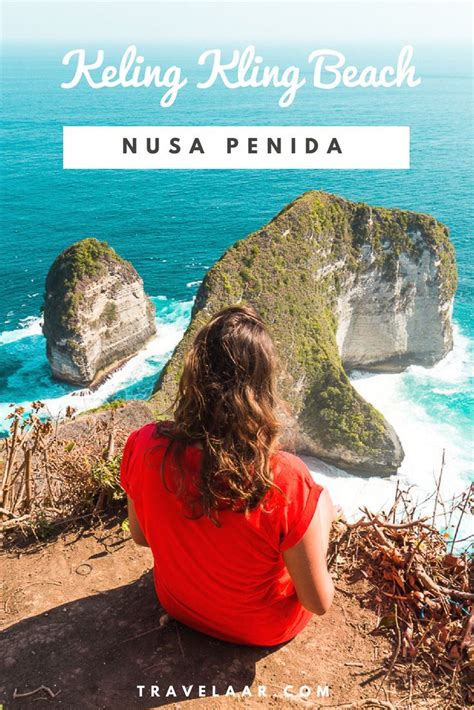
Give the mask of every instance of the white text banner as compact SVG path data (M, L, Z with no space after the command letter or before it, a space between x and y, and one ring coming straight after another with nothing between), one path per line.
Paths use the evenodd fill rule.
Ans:
M63 168L68 169L311 169L339 170L370 169L401 170L410 168L410 129L406 126L142 126L64 126L63 131Z

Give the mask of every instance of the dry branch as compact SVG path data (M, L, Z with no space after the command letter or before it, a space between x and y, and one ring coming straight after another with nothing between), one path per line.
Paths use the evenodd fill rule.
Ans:
M375 610L380 620L375 633L387 634L393 643L393 652L383 675L381 686L390 678L405 687L412 697L414 689L428 688L440 695L439 708L446 702L450 708L463 708L473 698L469 696L469 687L473 680L474 649L472 640L473 618L470 607L474 599L474 593L468 584L473 574L472 561L465 554L455 555L449 552L447 538L426 521L431 518L416 518L406 493L397 489L395 502L387 516L371 514L367 509L362 509L364 517L354 523L337 522L334 527L332 548L337 550L338 580L345 579L350 584L361 577L365 580L361 603ZM462 513L467 510L468 491L458 502L453 502ZM398 500L403 502L404 516L399 522L395 522ZM435 506L440 505L439 491L435 498Z

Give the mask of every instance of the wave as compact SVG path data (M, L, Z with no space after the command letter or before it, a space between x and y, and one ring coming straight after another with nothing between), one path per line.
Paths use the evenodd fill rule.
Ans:
M42 335L42 318L40 317L29 316L20 320L20 327L13 330L8 330L0 333L0 345L5 345L30 337Z
M46 390L33 398L41 400L45 405L40 414L54 418L61 418L69 405L79 412L97 407L111 399L117 398L121 391L147 378L156 378L174 349L181 339L189 322L193 300L185 301L175 301L162 296L152 298L156 308L157 335L145 347L111 375L94 392L87 388L75 389L61 383L47 383L52 388L59 388L65 393L51 397ZM21 337L27 337L38 334L38 324L31 322L29 326L10 333L26 333ZM9 402L0 403L0 417L6 430L6 416L11 410ZM28 401L16 402L26 410L30 410L31 397ZM5 341L11 343L21 338L17 337ZM27 384L23 379L22 385L27 390ZM45 349L42 343L42 354Z
M463 334L459 326L454 323L453 330L454 346L450 353L438 363L430 368L425 368L418 366L411 366L407 371L415 376L421 381L429 382L433 386L440 386L449 393L456 391L462 391L464 387L474 375L474 362L472 358L472 342L469 337ZM458 387L446 390L450 385L455 385Z
M452 499L465 491L470 481L474 480L472 448L472 427L462 413L453 407L453 395L466 396L467 385L472 375L471 342L456 326L454 336L454 348L445 358L432 368L413 366L398 374L354 373L351 377L352 384L361 395L378 409L395 428L405 452L405 457L397 475L386 479L351 475L313 459L306 460L314 477L329 489L334 499L343 506L346 514L352 519L360 515L360 506L366 506L371 510L388 512L393 502L397 480L405 488L412 486L411 497L423 514L432 514L433 500L422 502L433 493L440 473L443 455L445 460L440 490L441 498L448 507ZM466 515L459 538L472 532L472 520ZM441 510L437 523L440 529L447 528L447 522Z
M357 476L310 458L306 461L315 478L329 489L334 500L341 504L349 518L356 518L362 505L374 511L388 510L392 504L397 480L407 487L413 485L412 496L420 502L432 493L445 451L445 464L440 496L446 501L465 490L473 470L471 433L467 418L461 413L460 398L467 397L469 380L472 376L472 342L455 325L453 350L440 362L432 368L412 366L402 373L386 374L354 372L350 379L359 393L382 412L398 433L405 452L405 458L397 476L384 479L374 476ZM70 386L50 381L43 340L35 337L41 334L41 318L25 318L20 328L0 334L0 344L16 348L12 343L20 341L35 343L28 355L30 361L15 382L14 392L31 392L31 399L21 403L27 410L32 399L41 399L45 404L45 412L55 418L63 414L67 406L83 411L97 407L111 399L148 396L159 373L183 335L189 322L193 301L178 301L162 296L152 298L156 308L157 336L93 392L88 389L75 390ZM42 357L44 361L42 379L33 369L32 362L38 363ZM8 401L0 405L0 417L3 421L10 410ZM33 379L39 383L33 397ZM141 391L136 389L141 383L146 383ZM11 397L13 392L11 388L7 395ZM441 518L438 525L443 526L444 522Z

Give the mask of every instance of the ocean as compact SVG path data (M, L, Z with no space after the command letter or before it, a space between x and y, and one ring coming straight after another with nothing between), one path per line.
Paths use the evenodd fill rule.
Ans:
M279 90L228 91L217 85L203 94L191 85L199 73L194 61L203 47L148 47L147 58L187 65L190 82L172 107L163 110L153 89L108 89L94 91L82 84L69 92L59 86L70 77L60 60L68 48L59 45L46 48L24 46L4 49L2 77L2 255L0 265L0 419L3 433L7 432L9 404L43 400L52 416L58 416L68 404L83 410L117 398L147 397L160 371L187 326L196 291L207 270L232 243L264 224L290 201L310 188L324 190L354 200L430 213L449 226L457 254L459 286L454 305L454 350L432 369L410 367L400 375L353 373L352 379L359 392L382 411L399 433L407 455L398 476L421 500L432 488L445 450L442 496L448 501L472 480L472 361L474 326L471 318L473 290L473 197L472 88L469 74L470 48L458 46L443 54L442 65L436 46L415 47L415 60L422 83L417 89L337 89L320 93L304 87L290 108L278 108ZM409 125L411 129L411 170L402 171L63 171L62 166L62 125L161 125ZM156 306L158 332L155 340L93 393L79 394L72 386L51 381L40 321L45 276L52 261L68 245L89 235L106 241L135 266ZM363 504L375 510L389 506L397 480L353 476L309 460L310 467L352 517ZM363 65L390 63L400 47L340 47L348 56L363 57ZM266 47L265 59L284 63L282 57L307 57L307 48ZM109 49L110 55L122 53L124 46Z

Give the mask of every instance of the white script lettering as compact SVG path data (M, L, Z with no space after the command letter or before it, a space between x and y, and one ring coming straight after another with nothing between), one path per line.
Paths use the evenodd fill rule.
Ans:
M389 66L384 66L379 72L375 66L368 66L360 70L352 65L346 65L346 56L337 50L327 49L317 49L310 53L308 61L311 65L314 61L313 86L324 90L334 89L341 84L347 88L364 87L384 88L399 87L406 81L408 87L417 87L421 82L420 78L415 77L416 67L412 64L413 54L413 47L408 45L403 47L399 55L396 68Z
M181 69L174 65L163 70L160 66L143 66L144 57L138 54L137 49L134 45L130 45L123 54L119 67L107 66L100 70L104 62L104 50L98 50L96 60L91 63L86 63L86 49L74 49L65 54L63 58L63 64L68 65L72 62L76 62L75 73L71 81L62 83L60 88L71 89L78 85L83 77L91 88L96 89L118 87L131 88L150 87L153 83L156 88L167 88L160 101L161 107L169 107L174 103L180 90L187 84L187 78L182 78ZM95 70L99 70L98 77Z

